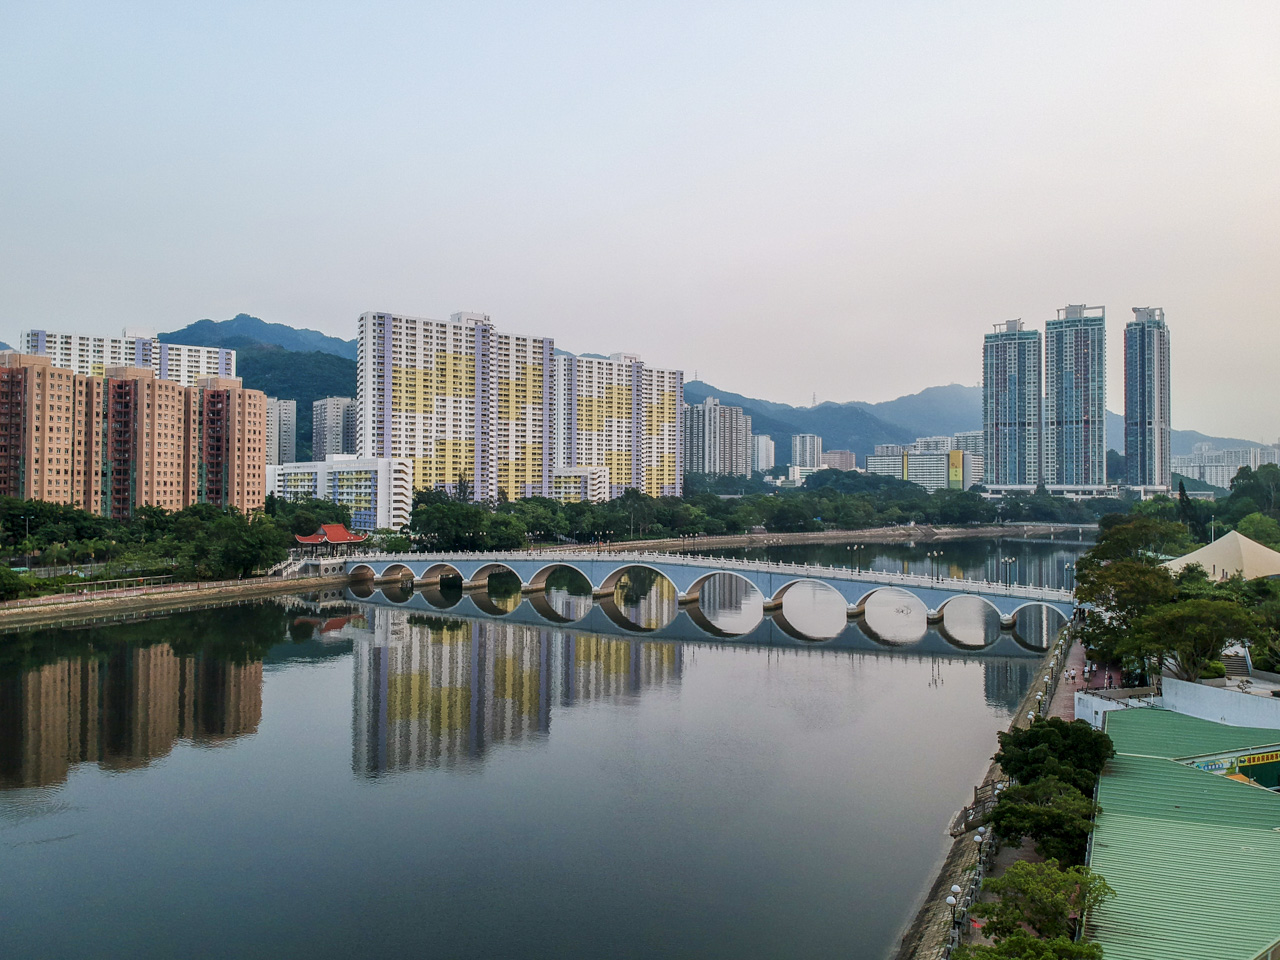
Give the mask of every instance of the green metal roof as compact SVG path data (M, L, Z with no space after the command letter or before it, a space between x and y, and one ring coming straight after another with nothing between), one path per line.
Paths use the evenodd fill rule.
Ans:
M1107 726L1119 754L1108 763L1098 786L1100 811L1091 844L1090 864L1118 893L1091 916L1088 934L1102 945L1106 960L1151 960L1158 957L1209 960L1254 960L1280 941L1280 794L1190 767L1171 758L1277 743L1280 731L1230 727L1151 708L1108 713Z
M1183 758L1229 751L1239 748L1280 744L1280 730L1230 726L1164 710L1147 708L1107 712L1105 730L1112 739L1117 753L1168 758Z

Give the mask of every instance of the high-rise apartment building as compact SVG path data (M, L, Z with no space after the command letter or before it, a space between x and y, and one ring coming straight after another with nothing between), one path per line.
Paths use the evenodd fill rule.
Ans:
M206 378L199 381L199 431L203 478L201 501L249 512L262 508L265 501L265 417L266 397L262 391L244 389L239 378Z
M1106 483L1105 387L1105 308L1080 305L1069 305L1057 311L1057 317L1046 324L1044 374L1045 378L1043 471L1045 483L1065 485L1093 485Z
M1022 321L1018 319L996 324L994 332L984 336L983 370L984 476L987 484L1037 484L1041 479L1042 340L1039 332L1025 329Z
M775 442L771 436L764 434L753 434L752 439L752 471L762 473L772 470L776 463L776 457Z
M360 315L358 338L358 402L360 410L359 455L366 457L410 459L414 466L414 487L423 489L468 490L474 499L513 498L544 494L549 485L550 410L553 340L499 333L486 315L457 313L447 321L371 312Z
M170 381L156 379L151 369L125 367L107 368L103 383L104 402L102 418L104 442L101 469L102 513L118 519L127 519L138 506L156 506L175 511L200 501L200 457L191 455L199 442L199 390Z
M825 450L822 456L822 468L839 470L848 472L857 470L855 453L850 450Z
M1170 460L1172 472L1227 490L1239 470L1246 467L1255 470L1264 465L1280 463L1280 446L1262 446L1221 450L1208 443L1197 443L1192 454L1172 456Z
M101 510L100 462L102 455L102 380L55 367L48 357L0 351L0 495L51 502L97 512Z
M606 468L609 499L632 487L652 496L680 496L683 480L683 372L650 368L635 354L617 353L605 358L561 354L554 359L552 381L551 452L552 496L559 496L556 490L568 490L580 475L588 489L599 489L589 474L580 474L581 468Z
M359 318L358 361L359 452L363 456L410 459L414 465L414 488L468 491L475 500L551 495L562 487L599 489L581 468L607 468L610 497L632 487L654 496L680 494L682 372L650 369L633 355L617 354L609 358L555 356L552 338L509 335L496 330L486 315L454 314L448 322L382 313L365 313ZM555 481L556 470L572 471L561 485Z
M793 467L817 469L822 469L822 437L812 434L797 434L792 436L791 464Z
M1134 319L1125 326L1125 446L1127 481L1130 486L1171 486L1170 353L1169 335L1162 308L1134 307Z
M265 396L259 391L245 390L237 378L210 378L196 388L158 379L150 368L107 367L104 376L84 376L54 367L49 357L0 351L0 494L70 505L103 515L127 519L138 506L151 505L177 510L198 502L211 502L248 512L264 505Z
M357 453L358 433L357 405L353 397L330 397L314 401L312 407L312 444L313 460L320 461L333 454L353 454Z
M953 448L979 456L983 456L985 447L985 433L981 430L957 432L952 438L953 442Z
M195 386L202 377L236 377L236 352L232 349L162 343L152 334L126 330L121 337L103 337L29 329L21 334L20 350L26 354L48 356L55 368L66 369L85 376L102 376L107 368L150 368L157 379L176 382L185 386Z
M266 397L265 438L266 464L273 465L295 462L297 458L296 451L296 401Z
M751 419L740 406L722 406L717 398L708 397L702 403L684 406L684 441L685 461L684 472L688 474L750 475L752 454L751 437Z

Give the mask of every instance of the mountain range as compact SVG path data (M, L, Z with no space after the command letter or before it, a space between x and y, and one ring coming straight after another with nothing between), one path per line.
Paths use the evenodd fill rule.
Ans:
M357 340L346 341L308 329L298 329L284 324L267 322L259 318L242 313L229 320L221 321L203 319L173 332L158 334L160 342L190 345L239 348L236 343L228 342L248 340L297 352L317 352L328 353L354 361L357 357Z
M725 405L741 406L753 419L753 431L774 437L779 464L789 462L791 434L812 433L822 436L825 449L850 449L863 458L881 443L908 443L918 437L944 435L982 428L981 388L956 384L932 387L885 402L826 402L810 407L798 407L717 389L712 385L695 379L685 384L685 401L695 404L712 395ZM229 347L238 351L238 371L248 387L298 402L298 457L311 456L311 401L328 396L354 396L356 385L356 343L243 314L222 322L206 319L158 337L163 342ZM1174 429L1170 440L1174 456L1191 453L1196 443L1207 443L1220 448L1259 446L1255 441L1209 436L1196 431ZM1124 450L1123 417L1108 410L1106 422L1108 448Z

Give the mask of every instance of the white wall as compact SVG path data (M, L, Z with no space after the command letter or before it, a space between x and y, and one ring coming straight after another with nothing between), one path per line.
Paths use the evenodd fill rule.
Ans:
M1163 680L1163 705L1167 709L1199 718L1234 726L1247 726L1280 730L1280 698L1250 695L1230 688L1221 688L1186 682L1166 677Z

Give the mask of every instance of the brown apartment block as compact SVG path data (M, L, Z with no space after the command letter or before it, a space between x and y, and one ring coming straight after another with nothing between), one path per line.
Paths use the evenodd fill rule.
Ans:
M265 502L265 461L266 397L262 391L244 389L239 378L205 378L198 381L198 390L202 391L201 420L201 447L204 478L204 500L210 503L234 506L246 512L261 508Z
M101 379L53 367L48 357L0 353L0 495L42 500L101 513L98 460L101 455Z
M151 369L109 368L103 377L85 376L52 367L49 357L0 352L0 494L65 504L123 519L143 504L178 510L199 501L234 507L246 512L261 508L265 500L265 394L244 389L239 379L211 379L194 388L155 378Z

